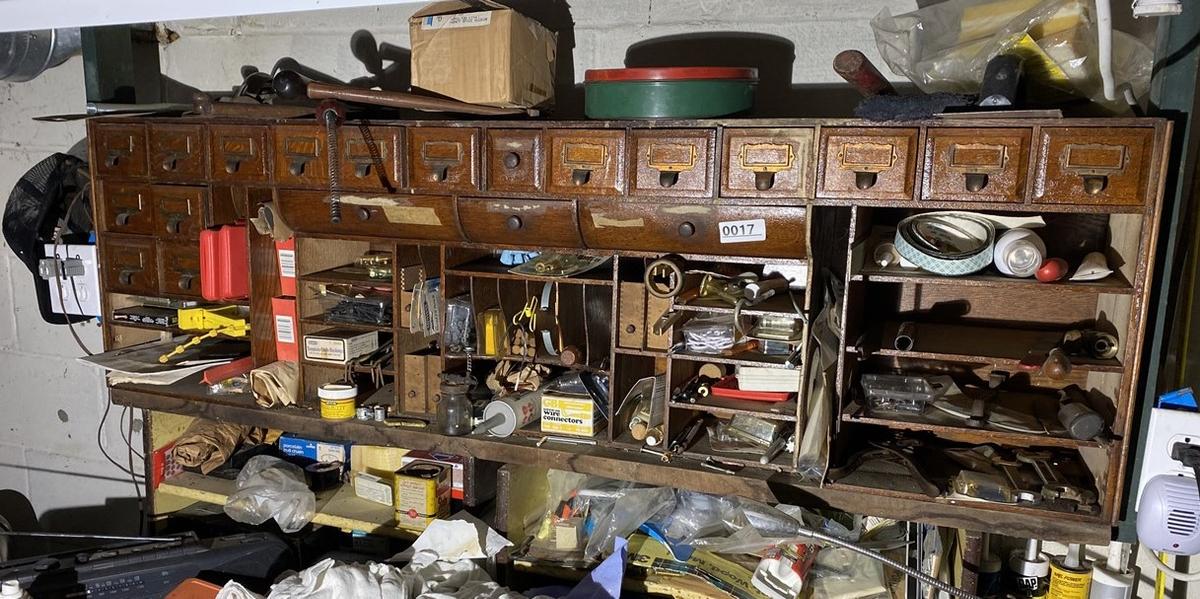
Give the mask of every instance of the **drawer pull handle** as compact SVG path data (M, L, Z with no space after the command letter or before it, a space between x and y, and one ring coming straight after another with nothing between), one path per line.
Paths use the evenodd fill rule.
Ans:
M433 169L431 176L433 182L445 182L448 177L448 166L441 166Z
M118 212L115 218L115 223L119 226L128 226L132 217L140 212L140 210L134 209L126 209Z
M180 233L180 225L187 218L186 215L180 214L170 214L165 227L168 234L176 234Z
M582 186L587 184L590 180L591 170L587 169L572 169L572 181L575 186Z
M508 229L513 231L520 230L523 226L523 221L519 216L515 215L510 215L506 220L506 224Z
M867 190L873 187L877 181L877 173L862 171L855 171L855 186L860 190Z
M637 329L636 325L632 324L628 324L625 328L626 333L631 334L635 333Z
M225 161L225 172L229 174L233 174L237 172L241 163L242 159L238 158L227 158Z
M191 290L193 285L193 281L197 276L193 273L181 273L177 282L178 287L182 290Z
M361 221L368 221L372 216L371 210L365 207L360 207L358 210L358 216Z
M161 164L162 170L170 172L177 170L177 163L180 157L177 153L172 152L167 154L164 158Z
M775 172L763 171L755 172L755 188L759 191L765 191L769 190L774 186L775 180Z
M503 159L503 165L510 170L516 169L521 164L521 156L516 152L507 152Z
M682 237L690 237L694 234L696 229L694 224L690 222L684 222L679 225L678 230L678 234Z
M1107 187L1108 181L1108 177L1104 175L1085 175L1083 178L1083 187L1085 192L1090 195L1096 195L1102 192Z
M354 166L354 173L355 177L360 179L365 178L370 174L371 166L371 162L356 162Z
M965 186L967 191L972 192L980 192L988 185L989 179L989 175L982 173L965 173Z
M110 150L107 155L105 161L105 166L109 168L115 168L118 164L123 153L114 150Z
M121 270L118 277L120 284L128 286L133 284L133 276L142 271L141 269L127 268Z
M297 177L304 175L306 165L309 159L301 157L295 157L290 160L288 170L291 175Z
M668 188L672 187L678 183L679 177L679 172L671 171L660 171L659 176L659 183L661 187Z
M407 396L410 398L414 398L418 395L416 390L411 390L411 389L407 392Z

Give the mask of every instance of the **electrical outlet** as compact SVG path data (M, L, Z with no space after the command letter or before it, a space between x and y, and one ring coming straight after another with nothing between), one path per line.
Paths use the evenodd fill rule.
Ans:
M47 268L47 274L53 275L60 267L65 269L67 277L62 280L62 297L61 301L56 281L52 279L48 280L50 291L52 310L58 314L101 316L97 252L95 245L71 245L59 244L57 248L57 257L61 262ZM53 260L55 255L55 246L51 244L44 244L44 255L49 256L48 260ZM66 310L62 307L65 300Z
M1142 498L1142 491L1150 480L1158 475L1181 476L1194 480L1194 470L1174 457L1176 444L1200 446L1200 412L1156 407L1152 411L1145 441L1145 452L1138 483L1138 494L1135 509L1140 509Z

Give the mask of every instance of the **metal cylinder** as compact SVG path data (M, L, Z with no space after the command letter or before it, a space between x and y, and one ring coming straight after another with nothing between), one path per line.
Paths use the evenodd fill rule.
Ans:
M59 65L75 54L79 53L81 48L80 30L75 28L0 33L0 80L16 82L22 82L34 79L44 71Z

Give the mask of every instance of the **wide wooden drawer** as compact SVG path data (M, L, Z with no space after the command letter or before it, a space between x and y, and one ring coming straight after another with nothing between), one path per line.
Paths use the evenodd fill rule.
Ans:
M155 185L151 189L151 195L153 199L156 225L155 230L158 237L166 239L179 238L198 239L200 231L206 227L205 211L208 200L208 191L207 187Z
M624 130L557 129L548 131L549 145L548 191L553 194L570 195L620 195L625 189L625 134Z
M237 125L213 125L210 129L210 174L213 181L232 183L266 183L269 179L269 156L270 140L269 128L265 126Z
M149 125L149 136L150 150L149 155L150 171L155 179L166 181L203 183L207 178L207 146L205 142L205 127L200 125L153 123Z
M146 235L153 235L155 230L153 205L149 186L140 184L128 184L102 180L98 182L99 194L99 211L101 230L107 232Z
M111 291L135 294L155 294L159 292L158 277L158 268L155 241L150 238L131 236L106 235L103 241L103 258L107 287Z
M462 239L459 231L454 199L446 196L372 195L342 195L342 221L336 225L329 220L328 193L297 191L280 191L279 196L279 207L286 222L294 229L302 232L384 236L409 239L456 241Z
M346 125L339 129L339 165L341 189L377 192L393 192L403 186L403 129L399 127Z
M580 225L586 247L599 249L801 258L807 255L807 221L805 207L725 206L645 203L630 203L615 199L598 199L579 203Z
M174 294L201 297L200 263L199 248L198 242L176 242L159 240L157 247L161 266L159 274L160 291L165 294Z
M912 200L914 196L914 175L917 152L918 128L844 128L821 128L817 189L817 198L847 198L885 200Z
M812 198L811 165L814 131L810 128L748 129L731 129L724 131L724 156L721 186L721 195L727 197L787 197Z
M112 123L97 123L92 130L96 138L94 145L96 154L93 159L95 164L91 166L93 172L103 177L132 178L144 178L147 174L147 137L145 125L139 124Z
M574 202L569 200L543 200L460 198L458 202L458 216L468 240L473 242L512 245L560 247L580 247L582 243L575 216Z
M487 189L493 191L523 193L536 193L543 189L543 169L544 157L543 135L540 129L489 129L486 135L487 143L485 153Z
M408 130L408 166L409 184L414 190L436 193L476 192L479 185L477 158L479 142L479 130L474 128L428 127L415 127Z
M647 196L712 197L714 192L713 173L715 146L715 130L696 129L692 130L635 130L631 132L629 170L631 180L630 191L632 195Z
M1027 179L1031 130L1026 128L944 128L930 127L927 132L921 197L925 200L1020 203L1024 201Z
M324 127L315 123L304 125L279 125L274 128L274 180L277 185L303 187L311 187L327 189L329 185L328 175L327 144Z
M1139 205L1145 202L1149 192L1154 130L1149 128L1094 127L1045 127L1040 130L1033 199L1037 203L1100 205Z

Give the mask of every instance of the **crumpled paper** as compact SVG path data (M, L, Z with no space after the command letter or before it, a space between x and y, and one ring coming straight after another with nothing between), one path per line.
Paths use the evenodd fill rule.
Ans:
M277 361L254 369L249 374L251 390L256 403L263 408L272 408L278 406L289 406L296 403L296 399L299 394L299 375L297 362Z
M203 474L208 474L226 462L248 431L247 427L235 424L196 419L184 432L177 441L173 450L175 461L184 467L199 467Z
M402 568L382 563L348 564L326 559L275 584L265 598L232 581L219 591L216 599L347 599L351 598L440 599L523 599L523 595L511 591L493 582L484 569L467 559L453 562L437 561L422 565L414 563Z
M393 557L391 561L410 561L416 564L426 564L436 561L453 561L493 557L506 547L513 546L512 542L466 511L460 511L449 519L433 521L414 542L410 548Z

